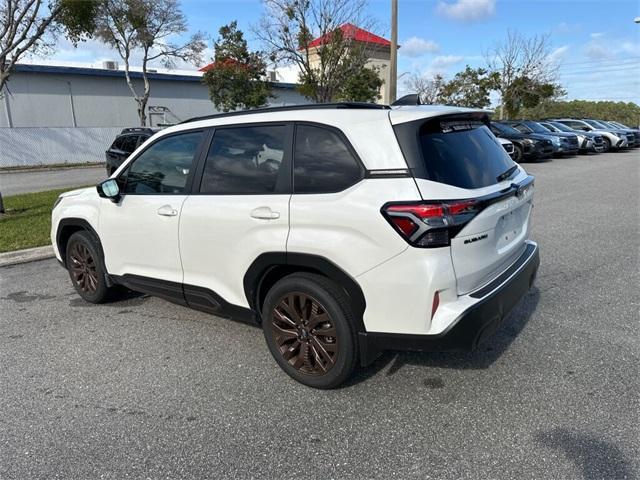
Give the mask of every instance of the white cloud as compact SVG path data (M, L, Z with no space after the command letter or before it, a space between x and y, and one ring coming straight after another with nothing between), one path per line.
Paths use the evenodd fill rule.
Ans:
M620 49L623 53L627 53L632 55L635 56L640 56L640 44L639 42L635 42L625 41L620 45Z
M605 44L598 41L591 41L586 45L585 50L585 54L590 60L597 61L605 60L610 59L614 57L614 53L611 47Z
M421 56L428 53L433 53L439 51L440 47L437 43L431 40L426 40L415 36L408 39L404 42L402 42L399 52L402 55L413 58Z
M465 22L472 22L482 20L494 14L495 8L496 0L456 0L452 3L440 0L436 8L438 13L448 18Z
M552 33L559 34L568 34L578 32L582 27L578 24L570 24L566 22L561 22L552 29Z
M550 63L556 64L561 62L569 51L569 45L566 45L559 47L554 50L549 54L548 59Z
M452 66L462 61L464 58L463 56L451 55L442 55L434 58L430 65L430 69L447 69Z
M602 32L592 32L594 33L590 33L590 37L593 39L601 38L605 34Z

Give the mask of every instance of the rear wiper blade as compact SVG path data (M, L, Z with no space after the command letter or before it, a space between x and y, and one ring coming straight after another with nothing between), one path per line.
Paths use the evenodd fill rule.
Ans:
M514 165L507 170L501 174L497 176L497 181L499 182L503 181L507 179L518 169L518 165Z

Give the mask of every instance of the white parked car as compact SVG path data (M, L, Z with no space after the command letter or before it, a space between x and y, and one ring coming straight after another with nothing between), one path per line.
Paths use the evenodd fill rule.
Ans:
M262 325L267 345L278 364L294 379L317 388L333 388L348 378L358 364L369 364L384 349L437 350L473 349L493 331L531 286L539 264L538 246L528 238L533 199L533 178L510 159L487 127L488 119L484 111L451 107L408 106L400 107L345 103L267 109L195 119L161 131L142 144L109 179L94 187L61 194L53 210L51 235L57 258L67 269L77 293L88 302L100 303L117 294L117 284L221 316L256 320Z

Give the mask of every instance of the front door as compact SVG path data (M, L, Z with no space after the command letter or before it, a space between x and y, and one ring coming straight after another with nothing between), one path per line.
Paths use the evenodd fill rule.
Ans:
M181 211L190 187L194 162L204 137L204 131L190 131L161 137L138 155L120 175L118 179L123 193L119 202L115 203L105 199L101 205L99 231L104 252L107 271L113 275L131 275L176 283L182 282L182 271L178 243L178 229Z

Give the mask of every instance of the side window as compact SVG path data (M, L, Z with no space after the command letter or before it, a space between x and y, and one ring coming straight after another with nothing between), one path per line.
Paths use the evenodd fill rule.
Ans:
M294 156L294 193L327 193L341 191L356 183L362 178L363 170L361 166L342 139L330 129L308 125L297 125L296 130Z
M207 157L200 186L200 193L209 194L266 194L275 193L278 175L283 160L288 129L287 125L265 125L261 126L225 128L216 129Z
M525 134L527 133L531 133L531 131L525 126L521 124L514 124L516 125L511 125L520 132Z
M110 148L111 149L123 150L122 149L124 143L125 137L121 136L116 138Z
M121 147L121 150L128 154L132 153L135 149L137 145L137 136L135 135L128 135L124 137L123 138L123 143Z
M170 136L160 139L139 155L127 169L125 193L134 194L180 194L184 192L187 179L193 163L195 154L202 138L203 132L190 132Z
M148 135L140 135L138 138L137 144L136 147L143 144L149 137Z

